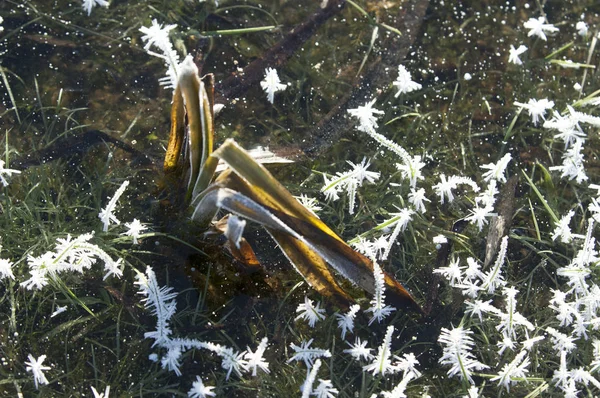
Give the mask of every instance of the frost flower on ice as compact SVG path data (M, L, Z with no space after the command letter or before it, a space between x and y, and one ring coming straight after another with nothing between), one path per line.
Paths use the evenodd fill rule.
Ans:
M286 85L281 83L278 75L276 70L272 68L267 68L265 71L265 79L260 82L261 86L267 95L268 101L273 104L274 102L274 96L276 92L285 90L287 87Z
M389 391L382 391L381 394L384 398L406 398L407 396L405 393L408 383L415 377L411 374L406 375L408 376L403 377L393 390ZM422 396L428 396L426 393Z
M523 45L520 45L516 50L513 45L510 45L509 56L508 62L513 63L517 65L522 65L522 60L518 57L522 54L527 51L527 47Z
M582 153L583 145L581 141L576 141L572 147L568 148L562 157L563 163L562 165L549 167L550 171L561 171L561 178L567 178L570 180L574 180L580 184L588 179L588 177L585 172L584 162L584 158Z
M565 267L558 268L556 272L558 276L564 277L569 279L567 283L570 286L575 289L575 291L581 294L585 294L588 290L588 286L585 280L590 276L591 272L589 268L584 265L579 263L576 261L572 261L572 263Z
M475 206L470 212L471 214L464 219L477 225L479 232L484 228L482 227L488 223L488 218L497 215L493 211L493 206L487 205L482 207L480 206Z
M470 301L466 302L467 309L466 309L465 313L470 315L472 317L476 315L478 316L480 322L483 322L483 313L496 313L500 311L490 303L493 301L491 299L487 301L478 300Z
M314 388L311 394L312 395L318 398L334 398L340 391L334 387L331 380L327 380L319 379L319 383L316 388Z
M125 223L125 226L129 229L121 235L131 236L133 240L133 244L138 244L138 240L140 236L143 231L147 230L147 227L137 219L135 217L134 220L130 223Z
M546 18L542 16L536 19L532 17L522 25L527 29L529 29L528 36L537 36L545 41L547 40L546 33L554 33L560 30L552 24L546 23Z
M398 75L396 81L393 82L393 84L398 90L394 97L397 97L401 94L421 89L421 84L412 81L411 74L403 65L399 65L398 70Z
M403 377L417 378L421 376L421 372L415 367L420 364L413 353L405 353L402 357L394 356L397 361L394 366L398 371L403 371Z
M556 227L552 235L552 240L554 241L560 237L562 243L568 243L572 241L573 237L569 224L571 220L575 213L571 210L557 222L555 224Z
M576 110L572 106L568 105L567 106L571 119L572 117L577 123L581 122L584 123L589 124L595 127L600 127L600 117L587 114Z
M481 288L480 281L476 280L465 279L461 284L455 286L462 289L463 296L464 295L468 297L473 298L477 297L479 293L482 289Z
M504 236L502 239L498 255L496 260L492 268L485 273L482 282L482 289L487 289L490 294L494 292L497 287L504 286L506 283L502 274L502 266L505 260L508 246L508 236Z
M205 386L200 376L197 376L196 382L193 382L192 387L188 392L188 397L195 398L202 398L213 397L217 395L212 391L215 387L211 386Z
M576 143L585 141L586 137L586 133L582 129L578 123L584 123L589 124L595 127L600 127L600 117L587 114L576 110L571 106L567 104L568 115L563 116L559 113L555 111L554 112L553 118L545 122L544 123L543 128L557 129L560 133L555 135L554 137L562 140L565 142L565 150Z
M464 184L469 185L476 193L480 190L479 186L471 179L467 177L458 176L454 175L447 178L444 174L440 174L440 182L432 187L436 192L440 199L442 205L447 197L448 203L450 203L454 200L454 196L452 190L456 189L459 184Z
M339 197L339 192L346 191L348 196L349 212L350 214L354 214L355 202L357 190L366 181L373 184L379 177L380 173L367 170L371 163L364 157L361 163L355 164L349 161L347 162L352 166L352 170L342 173L338 173L331 179L324 175L324 179L325 183L321 190L325 195L327 200L337 200Z
M268 340L265 336L261 341L255 352L251 352L249 346L244 358L246 362L245 367L247 371L252 370L252 376L257 376L257 368L259 368L265 372L265 373L269 373L269 363L262 357L267 347Z
M558 369L555 369L552 379L555 383L563 392L565 397L573 398L578 397L580 391L576 389L576 381L583 381L586 386L590 380L582 380L588 378L585 376L576 369L567 369L567 365L566 356L567 352L561 350L560 355L560 364ZM590 378L594 378L590 374ZM598 382L594 379L595 383Z
M583 21L578 21L575 27L579 35L584 37L587 36L588 32L588 25Z
M67 311L67 306L57 306L56 309L50 316L52 318L62 313Z
M100 211L98 216L103 223L103 231L106 232L111 221L116 224L120 224L120 222L113 213L115 210L117 202L121 195L122 195L129 184L129 180L125 180L115 193L105 208Z
M591 202L588 206L588 209L591 213L592 218L597 222L600 222L600 202L599 204L600 199L591 198ZM594 184L590 184L589 186L591 189Z
M472 386L468 389L467 394L468 395L463 395L463 398L478 398L483 397L477 386Z
M12 269L12 264L13 263L6 259L1 259L0 257L0 280L5 279L3 278L15 279ZM1 245L0 248L1 250Z
M394 331L394 326L390 325L387 329L384 339L380 347L379 347L377 356L374 359L372 363L363 367L364 371L372 372L373 376L380 374L383 376L387 373L393 373L393 367L391 361L391 343L392 335Z
M439 361L443 365L451 366L448 375L452 377L457 375L463 380L467 380L473 385L472 370L480 370L488 368L488 366L478 361L470 350L474 347L474 342L471 336L472 332L462 327L458 327L451 330L444 328L441 329L441 333L437 341L443 345L443 354Z
M313 391L312 388L318 372L321 366L321 360L317 359L314 365L307 374L307 376L304 382L301 386L300 389L302 393L301 398L309 398Z
M38 389L40 383L44 385L49 383L43 372L52 368L50 367L42 365L47 355L42 355L36 359L30 354L28 356L29 362L25 361L27 372L32 372L36 389Z
M375 102L375 98L373 101L357 108L348 110L349 113L359 119L359 125L358 130L366 133L380 145L399 156L403 163L395 166L400 170L403 177L409 179L412 188L416 188L416 181L424 178L421 173L421 169L426 165L421 160L421 156L412 156L401 146L375 131L377 127L377 119L373 114L383 114L384 112L371 107Z
M594 218L590 218L588 221L588 226L584 240L582 248L577 253L572 263L585 267L600 261L597 250L595 249L596 245L595 237L592 236L594 228Z
M324 184L320 191L325 195L325 201L337 201L340 197L339 195L346 185L341 178L334 178L336 177L330 179L327 175L323 174ZM342 173L338 173L338 176Z
M595 378L587 371L581 367L571 370L572 381L582 384L586 386L591 382L596 388L600 388L600 382Z
M82 5L83 9L87 12L88 16L90 15L92 10L96 5L99 6L107 7L109 6L109 2L105 0L83 0L83 4Z
M341 330L341 338L345 340L346 331L352 333L354 328L354 320L356 315L360 308L359 304L355 304L350 307L348 312L344 314L335 314L335 316L338 321L338 326Z
M357 337L354 344L350 344L349 342L345 342L352 348L346 349L342 352L350 354L353 358L360 361L362 357L365 360L369 360L375 357L371 353L372 349L366 347L368 341L362 341Z
M172 49L172 45L169 38L169 32L178 26L174 24L167 25L163 27L161 23L160 25L155 18L154 20L153 18L151 27L146 27L142 26L139 30L144 34L141 38L145 43L144 50L148 51L153 45L159 49L164 52L168 52Z
M296 310L296 312L300 314L294 319L296 320L303 319L308 321L309 326L314 328L315 324L317 321L325 319L325 310L320 307L320 303L317 303L317 306L313 305L313 301L309 299L305 296L304 303L299 304Z
M416 190L413 188L411 188L411 192L409 193L408 200L415 208L416 211L422 214L426 212L424 201L429 202L431 201L425 197L425 189L423 188Z
M593 353L594 359L590 365L591 368L590 371L592 373L596 372L600 367L600 340L594 339L593 343L592 341L593 347Z
M385 298L385 284L383 272L377 262L373 261L373 268L375 284L375 292L371 301L371 307L365 311L367 312L371 312L373 315L368 324L371 325L375 319L380 322L386 317L392 313L396 308L384 304Z
M178 72L180 67L179 62L179 55L174 49L169 38L169 32L178 26L174 24L163 26L153 19L151 27L142 27L138 30L144 34L141 38L145 43L144 49L151 55L163 59L167 68L167 73L165 77L159 79L159 83L165 87L175 89L178 81ZM150 50L153 45L160 50L160 54ZM190 57L186 57L182 64L188 59L193 63Z
M406 155L408 156L403 156L404 163L397 163L396 165L397 169L401 172L402 177L409 180L410 185L412 190L416 188L416 182L419 180L423 180L424 178L421 171L426 164L421 161L421 156L418 155L414 156Z
M365 180L370 183L374 183L375 181L379 179L380 173L367 170L370 165L370 161L363 157L361 163L355 164L349 161L348 162L352 167L351 175L354 180L356 180L356 184L361 187Z
M569 379L567 383L562 389L564 393L565 398L576 398L580 395L579 394L581 391L576 388L575 380L571 378L572 379Z
M452 259L447 267L443 267L433 270L433 272L443 275L449 282L450 286L455 286L462 281L464 267L459 267L460 260L457 258Z
M600 198L600 185L596 184L589 184L588 187L590 189L595 189L597 191L596 194L597 197Z
M248 365L244 358L246 354L245 350L241 352L235 351L231 347L227 347L222 349L222 351L218 354L222 357L222 361L221 365L223 369L227 370L226 380L228 380L233 370L237 376L241 376L241 369L246 369ZM266 362L261 364L263 367Z
M182 347L178 345L169 346L166 354L161 360L161 364L162 368L175 372L176 376L181 376L182 374L181 370L179 369L181 365L180 363L180 359L182 355Z
M511 154L507 152L496 164L492 163L480 166L481 168L490 170L481 175L486 182L488 182L492 180L496 180L500 182L506 182L506 178L505 173L507 167L512 158Z
M592 303L598 301L594 297L594 291L598 289L593 287L590 293L590 286L586 283L586 279L590 276L591 272L589 265L599 261L598 253L594 246L596 246L595 239L592 235L594 222L593 218L589 219L588 227L582 248L578 251L576 255L568 266L557 269L557 275L568 278L567 284L575 290L578 295L587 296L588 299L593 299Z
M298 361L303 360L307 367L311 367L315 358L323 357L327 358L331 357L331 352L325 349L313 348L310 347L314 339L310 339L308 342L304 341L301 342L300 347L292 343L291 342L290 346L296 353L286 362Z
M321 210L322 210L322 208L319 204L318 200L315 198L309 197L304 194L299 195L301 196L295 196L296 199L308 210L315 216L318 217L317 213Z
M110 390L110 385L107 385L104 392L100 393L92 386L91 388L93 395L94 393L94 398L109 398Z
M358 118L359 122L358 130L368 133L375 132L375 129L378 127L376 114L384 114L384 112L380 110L373 108L373 106L376 102L376 98L362 106L352 109L348 109L348 113L354 117Z
M485 275L481 272L479 263L473 258L468 256L467 261L467 267L465 271L465 278L469 280L483 279Z
M506 309L505 312L497 311L492 312L501 319L496 327L496 329L502 332L503 336L507 336L511 339L516 339L516 327L521 326L526 328L531 331L534 330L534 325L530 322L521 314L516 310L517 304L516 296L518 292L514 287L505 287L502 292L504 296Z
M498 193L497 184L497 180L491 179L488 184L485 190L474 199L476 203L485 207L493 207L496 201L496 196Z
M574 304L576 303L567 302L566 298L568 294L557 289L553 290L554 296L549 303L549 308L553 309L557 313L556 317L560 322L560 327L572 325L574 318L582 316L578 313L578 308Z
M515 101L514 104L521 108L527 109L530 116L534 125L537 125L540 117L545 120L544 116L546 112L546 110L554 108L554 102L549 100L545 98L540 100L530 99L526 104Z
M8 186L8 181L5 177L9 177L13 174L20 174L21 172L22 171L11 169L4 168L5 162L4 160L0 160L0 181L4 187Z
M436 244L436 249L438 244L439 245L440 245L448 243L448 239L443 235L440 234L440 235L435 236L432 240L433 243Z
M389 239L389 235L381 235L373 241L367 240L359 235L358 240L351 244L355 250L363 254L372 259L383 259L383 254L388 246Z
M546 330L551 337L552 346L556 352L564 352L568 353L574 350L576 346L574 342L575 338L562 333L551 327L547 327Z
M534 336L536 337L529 338L521 342L523 349L529 351L532 349L535 344L545 339L545 336Z
M578 141L585 141L586 135L578 124L578 120L571 114L563 116L558 112L554 111L551 119L544 122L543 127L545 128L558 130L560 134L555 134L554 138L562 140L565 144L565 150Z
M501 334L502 338L496 343L496 345L499 349L497 353L500 356L504 355L503 354L507 349L511 351L514 351L516 347L516 343L510 336L506 334Z
M157 317L157 324L156 331L144 333L144 337L155 339L153 346L165 346L169 344L171 340L170 336L172 332L169 326L169 321L176 311L176 303L174 299L177 295L171 287L159 286L154 272L151 267L147 267L146 271L146 275L140 273L136 276L137 280L135 283L138 287L138 293L146 297L143 301L146 308L150 310L152 314Z
M412 221L412 218L416 211L406 208L402 209L397 209L401 211L394 213L390 213L391 218L383 222L380 226L384 226L390 228L393 226L394 228L388 240L388 244L386 249L381 259L387 259L390 253L394 243L401 232L403 232L407 227L409 222Z
M41 289L49 283L49 279L57 277L58 273L68 271L82 273L93 265L99 259L104 263L105 279L112 275L119 277L122 275L121 264L121 259L115 261L105 252L96 245L88 242L94 235L90 233L81 235L74 239L69 235L64 239L58 237L54 252L47 252L37 257L28 254L27 260L31 277L20 284L29 290L35 289Z
M498 376L491 379L491 381L498 381L498 386L504 386L508 393L510 390L510 385L515 383L518 381L515 379L524 379L528 371L527 367L529 366L530 362L529 358L527 355L527 351L523 350L508 364L504 365L501 371L498 372Z

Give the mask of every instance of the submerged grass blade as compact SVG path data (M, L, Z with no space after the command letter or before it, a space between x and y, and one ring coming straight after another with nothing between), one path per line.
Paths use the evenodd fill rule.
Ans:
M535 210L531 201L532 200L528 198L528 203L530 208L532 220L535 229L536 235L537 240L540 241L541 239L541 235L535 212Z
M207 36L217 36L236 35L240 35L249 33L253 33L267 31L277 28L274 24L269 26L264 26L247 28L233 29L224 30L210 31L206 31L202 32L202 35Z
M556 214L552 209L544 197L535 185L534 183L524 170L522 170L522 173L526 179L530 186L537 196L555 223L559 223L559 219Z
M16 102L6 75L5 70L4 68L0 66L0 74L2 77L2 79L7 91L15 113L15 115L20 125L21 121Z

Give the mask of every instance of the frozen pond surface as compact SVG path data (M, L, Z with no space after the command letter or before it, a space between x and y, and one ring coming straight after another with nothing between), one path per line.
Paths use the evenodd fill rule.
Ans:
M596 239L600 217L598 39L600 7L593 1L408 1L158 1L5 1L0 4L0 136L3 141L0 169L0 396L121 396L358 397L595 396L600 394L599 261ZM219 195L219 211L209 227L190 220L194 207L186 195L189 161L182 157L172 175L163 166L173 120L193 132L193 112L182 110L193 101L174 90L185 74L185 57L190 66L215 75L214 101L221 109L214 117L214 149L231 137L244 149L266 148L291 162L266 165L276 180L318 217L268 196L252 182L253 168L246 163L236 171L242 179L220 177L219 183L260 203L272 219L248 217L247 209L236 208L247 223L226 215L232 204ZM180 117L170 114L180 98ZM191 150L186 136L181 151Z

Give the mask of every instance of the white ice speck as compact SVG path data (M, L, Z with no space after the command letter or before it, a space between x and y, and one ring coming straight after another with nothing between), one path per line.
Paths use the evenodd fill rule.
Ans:
M30 354L28 356L29 362L25 362L27 372L32 372L36 389L38 390L39 384L48 384L49 382L45 376L43 371L52 369L51 367L42 365L47 355L42 355L36 359Z
M394 97L398 97L401 93L406 93L420 89L421 89L422 85L413 81L412 80L410 72L402 65L399 65L398 70L398 75L396 81L393 82L393 84L398 90Z
M527 46L521 45L515 49L514 45L510 45L509 56L509 63L513 63L517 65L522 65L522 62L519 56L528 50Z
M537 36L545 41L547 40L546 33L554 33L560 30L552 24L546 23L546 18L542 16L536 19L532 18L525 22L523 26L527 29L529 29L528 35L529 37L533 36Z

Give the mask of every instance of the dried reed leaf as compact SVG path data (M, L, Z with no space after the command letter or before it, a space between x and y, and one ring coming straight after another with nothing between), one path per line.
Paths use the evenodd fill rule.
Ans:
M185 109L183 103L183 99L180 87L177 86L173 95L171 113L171 129L166 153L165 155L163 169L166 174L174 172L176 170L179 160L185 137Z

